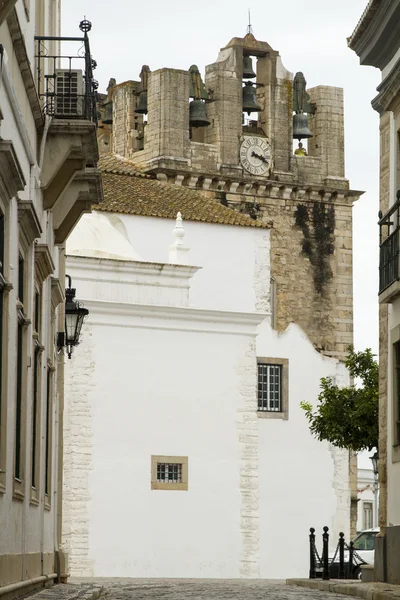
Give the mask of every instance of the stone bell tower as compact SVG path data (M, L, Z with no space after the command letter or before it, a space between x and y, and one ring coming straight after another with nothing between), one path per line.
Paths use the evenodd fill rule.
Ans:
M143 66L140 81L128 81L108 89L107 102L100 109L106 117L110 151L129 159L144 171L166 184L190 187L256 219L261 219L272 223L271 251L273 286L276 295L274 322L277 330L283 330L292 322L299 323L317 349L327 355L343 358L353 339L352 263L352 205L362 193L351 191L344 170L344 121L342 89L322 85L306 90L304 76L300 72L295 77L284 68L279 52L249 33L243 38L234 38L221 50L215 63L206 67L204 83L195 64L188 70L163 68L153 71ZM294 151L293 137L302 141L303 146Z

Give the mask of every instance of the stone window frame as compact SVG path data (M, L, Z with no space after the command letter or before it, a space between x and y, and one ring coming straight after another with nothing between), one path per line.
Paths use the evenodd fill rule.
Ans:
M53 422L54 410L53 408L54 392L56 384L55 376L56 370L54 365L49 358L47 362L45 392L46 390L45 405L45 425L44 448L44 506L46 510L51 510L51 503L53 480Z
M9 235L10 227L8 226L10 217L9 212L4 204L0 201L0 212L4 219L4 263L2 267L2 274L0 271L0 284L2 296L2 314L0 314L0 318L2 318L1 331L2 333L0 341L1 346L0 359L2 362L1 369L0 388L0 418L3 425L0 441L0 494L5 493L6 489L7 448L8 432L7 421L8 423L8 404L7 400L8 396L8 343L10 299L10 291L14 288L9 281L8 265L10 261L8 257L9 247Z
M400 462L400 439L397 439L397 422L400 418L397 407L398 402L397 391L396 364L395 360L396 344L400 342L400 324L391 329L390 334L391 362L390 367L392 386L390 399L388 397L388 405L390 401L390 408L392 416L392 430L390 434L392 450L392 455L391 457L392 463Z
M158 490L181 491L188 491L188 456L175 456L153 455L151 457L151 490ZM164 482L157 482L157 463L182 464L182 480L180 483Z
M40 502L42 454L41 449L42 419L43 393L43 357L44 347L41 342L43 327L43 283L36 269L35 279L32 323L32 412L30 446L30 454L31 458L30 469L30 505L39 506ZM36 485L33 487L33 456L35 453L35 479ZM37 293L39 296L39 315L36 314L37 309L36 298ZM35 361L38 360L36 378L36 390L35 387ZM35 404L34 401L36 393L36 419L34 415ZM35 448L32 447L35 439ZM35 424L35 436L33 429Z
M258 409L258 401L256 398L257 406L257 417L263 419L274 419L289 420L289 359L285 358L257 357L257 368L259 364L278 365L282 367L281 377L282 375L281 384L281 406L282 410L280 412L268 411L262 411ZM257 379L258 377L258 367L257 369Z
M18 271L17 294L17 300L16 304L17 316L17 326L16 335L18 340L19 331L19 327L22 327L21 360L20 421L20 446L19 450L20 464L19 477L16 477L16 460L17 456L16 435L16 430L14 430L14 449L13 472L13 498L17 500L23 501L25 497L26 463L27 423L28 365L28 329L32 321L28 318L29 294L31 283L31 274L29 269L30 259L30 248L23 236L20 236L20 243L18 249L18 262L22 259L24 266L23 283L23 303L18 296L18 285L20 274ZM16 386L15 393L15 411L17 408L17 398L18 390ZM15 414L15 424L17 415ZM18 352L17 357L18 362Z

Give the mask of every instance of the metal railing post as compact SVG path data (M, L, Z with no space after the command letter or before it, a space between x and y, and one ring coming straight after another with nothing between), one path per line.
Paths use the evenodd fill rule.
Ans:
M322 528L324 532L322 536L323 540L323 567L322 580L330 580L329 569L329 529L326 525Z
M354 548L354 544L352 540L350 543L349 550L349 554L348 573L348 578L350 579L352 578L353 568Z
M315 553L315 529L311 527L310 530L309 540L310 548L310 563L309 578L312 579L316 578L316 574Z
M345 577L344 560L344 550L345 546L344 533L340 531L339 536L339 579L344 579Z

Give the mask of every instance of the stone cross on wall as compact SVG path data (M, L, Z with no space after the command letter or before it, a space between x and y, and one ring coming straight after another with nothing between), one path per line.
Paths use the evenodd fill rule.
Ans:
M184 245L183 239L185 235L183 224L182 216L180 212L177 213L175 228L174 226L173 233L174 241L169 250L169 264L175 264L188 265L188 259L187 255L190 248Z

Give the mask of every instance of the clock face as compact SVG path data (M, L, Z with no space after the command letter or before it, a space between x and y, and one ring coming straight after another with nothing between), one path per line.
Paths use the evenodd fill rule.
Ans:
M254 136L254 137L245 137L240 148L240 160L243 168L253 175L263 175L267 172L270 165L270 150L268 141L264 138Z

